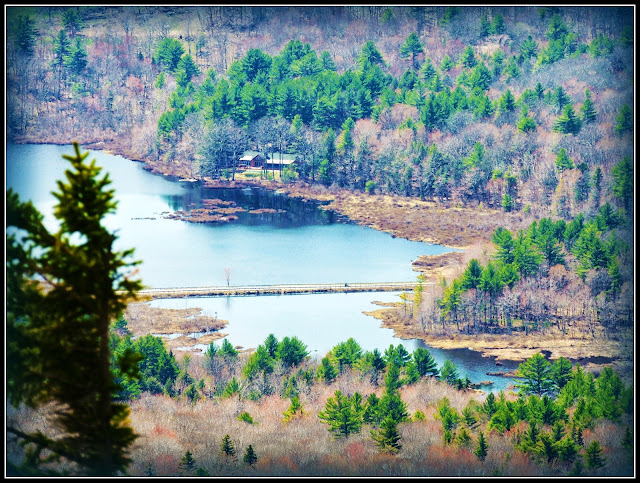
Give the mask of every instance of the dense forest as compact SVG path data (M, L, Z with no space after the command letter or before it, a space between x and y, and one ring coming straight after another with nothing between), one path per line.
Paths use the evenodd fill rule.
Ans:
M456 276L426 286L421 275L394 315L415 334L504 334L541 337L552 332L582 340L634 338L634 7L232 7L80 7L6 7L7 141L68 144L72 140L92 149L106 149L181 177L229 181L240 174L238 159L246 151L299 154L301 163L278 172L262 171L260 178L369 196L387 195L432 202L447 210L471 208L505 217L504 226L486 233L490 249L469 250ZM448 361L438 368L428 350L407 351L403 345L365 352L353 338L339 344L317 362L310 359L305 343L294 337L278 340L272 335L252 351L240 352L229 343L210 344L204 357L176 357L156 336L133 337L124 313L109 327L110 370L115 382L113 404L129 404L133 429L141 435L125 475L174 475L535 476L628 475L634 472L633 385L609 367L595 374L564 358L549 361L540 353L529 358L516 370L513 392L488 395L479 403L475 384ZM26 474L41 455L12 446L7 451L15 474ZM27 408L7 409L8 419L39 431ZM517 212L532 221L523 229L512 229L506 216ZM61 470L74 474L79 468L63 460Z
M322 7L312 8L208 7L180 8L158 7L11 8L7 50L8 90L8 135L10 139L62 140L72 136L83 143L112 142L135 158L184 165L196 176L220 175L245 150L296 152L303 157L303 164L290 176L326 185L515 210L571 218L581 212L593 213L608 200L613 168L633 153L633 27L629 8L491 7ZM629 192L621 200L629 208Z

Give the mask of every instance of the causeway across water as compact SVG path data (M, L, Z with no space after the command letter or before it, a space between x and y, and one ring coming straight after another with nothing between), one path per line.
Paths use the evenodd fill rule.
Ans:
M289 284L267 285L200 287L192 288L171 288L143 289L137 293L144 298L149 297L153 299L166 298L196 297L254 295L278 295L312 293L330 293L404 291L413 291L417 282L383 282L361 283L337 283L315 284Z

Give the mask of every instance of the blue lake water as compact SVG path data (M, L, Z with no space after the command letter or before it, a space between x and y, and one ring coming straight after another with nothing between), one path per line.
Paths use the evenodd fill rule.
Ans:
M135 259L142 261L139 275L146 287L155 288L227 285L227 272L231 285L409 281L417 279L410 263L421 255L446 253L452 248L397 238L370 228L344 222L335 213L319 209L316 203L305 202L263 189L208 189L189 183L179 182L145 171L142 164L98 151L91 151L90 157L109 174L118 204L117 212L105 218L105 226L117 232L116 250L135 248ZM410 351L424 344L420 341L406 341L393 337L393 330L381 328L379 321L361 313L376 308L371 301L398 301L398 293L354 293L248 297L197 298L154 301L154 307L200 307L208 315L217 315L230 322L224 331L235 346L256 347L271 332L278 338L295 335L308 345L313 354L324 354L337 343L353 337L368 351L376 347L382 351L390 345L402 343ZM61 155L74 153L72 146L7 144L6 149L6 187L14 189L24 199L29 199L44 216L49 230L58 225L52 214L56 200L51 193L70 165ZM495 362L469 350L441 350L429 348L440 365L448 358L457 365L462 376L468 374L473 381L494 380L496 391L513 383L511 379L487 376L485 371L496 371ZM205 198L225 200L245 209L236 220L227 223L197 224L164 217L169 214L203 207ZM248 212L259 208L270 208L278 212L257 214ZM516 363L505 363L503 371L517 367Z
M416 280L410 263L422 254L439 254L452 250L442 246L404 240L360 225L337 222L335 215L319 209L314 205L271 192L266 196L263 190L248 190L250 194L239 198L233 190L205 189L166 179L143 170L141 164L93 150L90 156L109 173L118 203L117 213L106 218L105 225L118 232L117 249L135 247L135 258L141 260L140 277L148 288L213 286L226 284L226 269L230 270L230 284L237 285L291 283L375 282ZM55 198L49 193L57 188L55 180L61 178L69 163L61 158L61 154L72 154L72 148L52 145L7 145L7 187L12 187L24 198L32 200L37 208L45 215L48 226L56 227L52 214ZM276 206L285 213L273 214L259 214L241 213L240 219L229 223L199 224L164 218L163 214L200 207L204 198L230 199L247 209Z

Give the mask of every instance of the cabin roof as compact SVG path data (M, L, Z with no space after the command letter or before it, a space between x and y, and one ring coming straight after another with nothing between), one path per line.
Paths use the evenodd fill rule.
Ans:
M242 161L249 161L253 159L258 156L264 157L261 152L253 151L245 151L240 159Z
M268 161L271 164L291 164L295 162L299 157L298 155L290 153L274 153Z

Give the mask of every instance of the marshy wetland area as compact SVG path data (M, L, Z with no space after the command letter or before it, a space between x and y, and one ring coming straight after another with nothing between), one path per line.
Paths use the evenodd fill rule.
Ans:
M17 477L574 477L635 478L635 6L365 5L352 6L156 5L6 5L6 393L6 476Z

